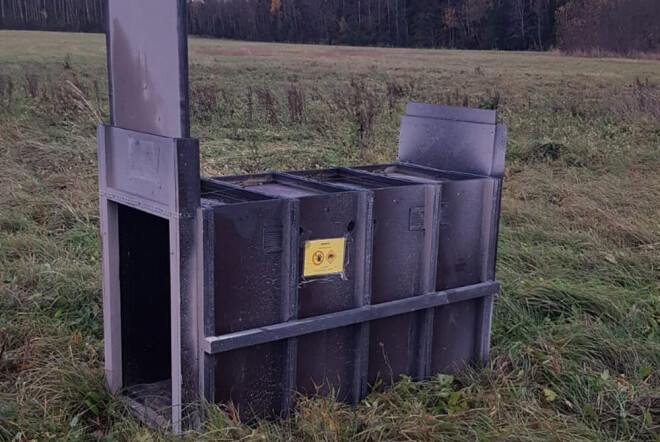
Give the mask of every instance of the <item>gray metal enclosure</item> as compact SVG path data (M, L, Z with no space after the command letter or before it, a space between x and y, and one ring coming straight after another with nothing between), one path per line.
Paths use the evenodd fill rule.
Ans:
M496 111L410 103L401 122L398 163L380 165L226 177L200 178L198 141L189 137L187 52L184 0L110 0L108 7L108 58L111 122L98 128L100 209L103 250L103 284L106 376L109 388L122 397L145 422L178 432L198 425L203 417L200 402L235 403L242 419L287 416L299 395L334 395L340 400L355 404L366 395L371 385L393 383L403 375L419 379L484 363L488 357L493 300L500 286L495 281L495 263L507 127L496 123Z

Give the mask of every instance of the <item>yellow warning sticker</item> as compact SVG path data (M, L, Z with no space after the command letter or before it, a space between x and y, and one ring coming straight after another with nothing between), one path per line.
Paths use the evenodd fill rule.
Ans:
M332 238L328 239L306 241L305 248L303 276L310 276L342 273L344 265L345 238Z

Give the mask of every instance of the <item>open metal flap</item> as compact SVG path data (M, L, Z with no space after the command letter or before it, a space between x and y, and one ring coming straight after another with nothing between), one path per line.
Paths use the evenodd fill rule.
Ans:
M507 130L506 125L496 124L497 111L417 103L409 103L407 107L407 115L402 117L399 147L399 162L407 163L439 169L496 177L503 177Z
M171 137L184 138L189 136L187 36L185 14L185 0L107 0L107 42L111 119L111 124L122 128Z

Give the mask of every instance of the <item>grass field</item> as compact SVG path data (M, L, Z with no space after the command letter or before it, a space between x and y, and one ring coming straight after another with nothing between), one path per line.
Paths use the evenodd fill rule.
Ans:
M231 42L195 38L190 41L193 135L201 139L203 175L392 161L396 155L399 118L408 100L496 108L509 131L498 268L502 288L494 313L492 359L486 369L418 383L403 380L391 390L374 393L354 408L325 399L299 401L295 415L285 422L262 422L246 427L218 408L210 409L211 419L201 432L183 435L186 439L240 440L660 440L660 62L566 57L554 54L358 48ZM169 438L142 426L104 389L95 124L108 119L104 36L98 35L16 32L0 33L0 440L95 439L148 440Z

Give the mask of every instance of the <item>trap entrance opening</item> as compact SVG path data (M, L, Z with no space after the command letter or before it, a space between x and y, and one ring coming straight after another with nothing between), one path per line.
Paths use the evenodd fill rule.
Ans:
M126 206L118 204L119 261L122 367L123 387L134 408L142 408L142 412L149 414L156 413L161 416L170 416L172 401L171 363L170 260L169 220Z

